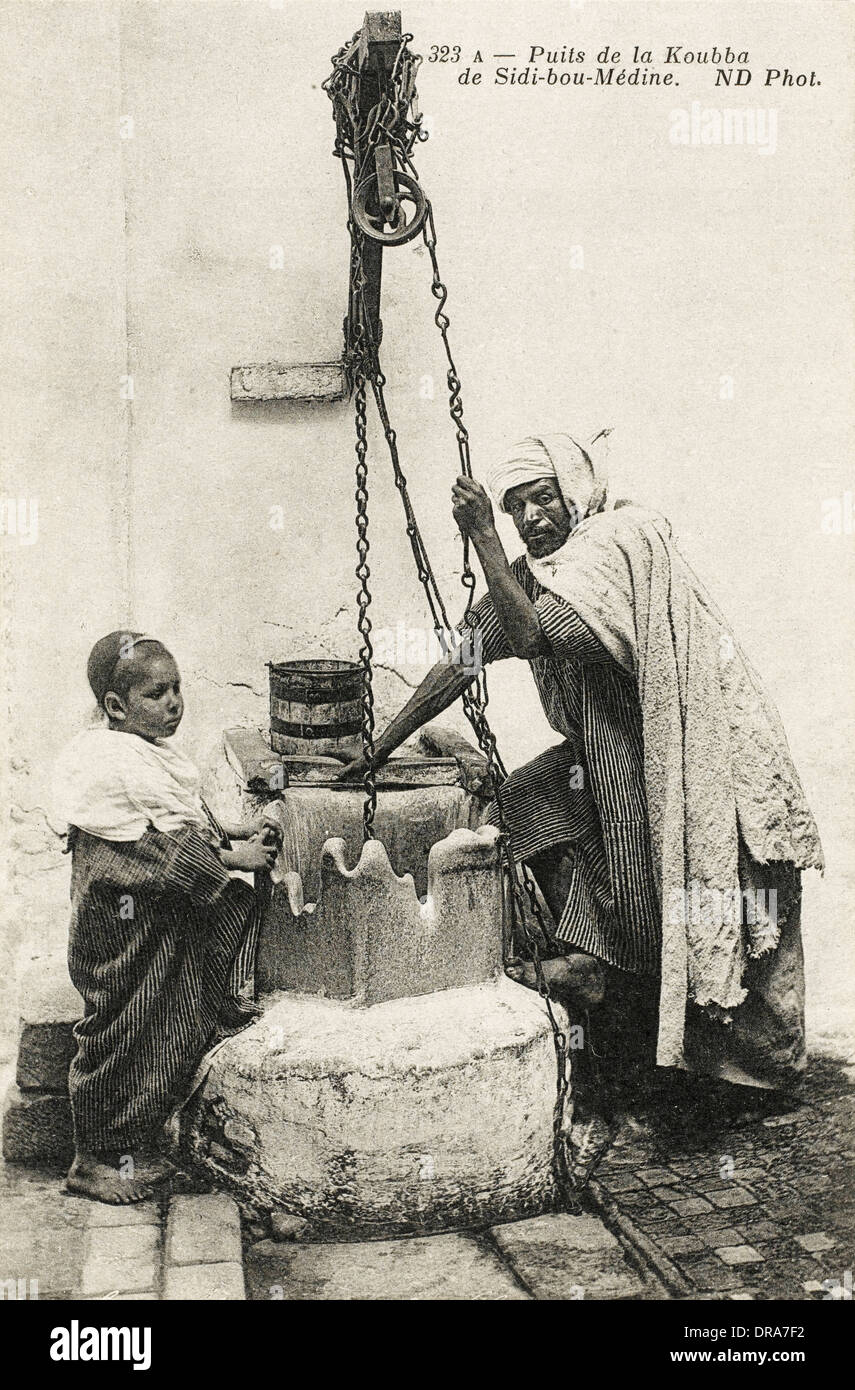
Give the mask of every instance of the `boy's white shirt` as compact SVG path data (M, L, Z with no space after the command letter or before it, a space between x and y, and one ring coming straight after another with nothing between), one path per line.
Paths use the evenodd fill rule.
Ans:
M200 796L201 773L183 753L163 742L150 742L137 735L106 728L90 728L76 735L61 753L55 768L55 787L51 820L59 827L73 826L106 840L129 842L139 840L150 826L171 834L190 824L198 825L207 835L209 827Z

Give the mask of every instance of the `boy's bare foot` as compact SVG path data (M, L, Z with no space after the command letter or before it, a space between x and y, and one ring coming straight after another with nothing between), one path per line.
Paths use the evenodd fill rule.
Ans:
M92 1154L80 1154L75 1157L66 1179L65 1187L68 1192L88 1197L92 1199L113 1205L131 1204L152 1196L150 1183L138 1174L133 1177L123 1177L116 1168Z
M568 955L542 961L543 976L551 990L565 991L575 1004L590 1008L602 1003L605 993L605 977L600 963L593 957L583 952L574 952ZM537 989L537 983L534 962L523 961L507 967L506 973L513 979L529 988Z

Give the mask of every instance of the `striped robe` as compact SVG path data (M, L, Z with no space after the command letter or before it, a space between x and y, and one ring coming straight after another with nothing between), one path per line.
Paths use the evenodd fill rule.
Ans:
M242 988L253 968L258 922L257 896L248 883L232 877L198 829L191 826L170 835L150 827L138 842L109 841L71 827L69 840L72 856L72 915L68 956L70 975L85 1004L84 1018L74 1027L78 1048L68 1075L77 1150L126 1153L156 1134L216 1033L221 1007Z
M580 948L622 971L651 976L658 974L661 945L660 911L651 853L644 782L641 710L634 684L568 604L541 586L533 576L523 555L512 562L513 573L533 603L552 654L529 661L546 718L563 740L509 775L500 792L514 858L521 862L560 844L573 860L569 894L555 934L559 943ZM481 629L482 659L486 663L513 656L488 593L474 607L467 621ZM486 818L497 824L497 810L492 804Z
M645 786L642 714L634 679L620 667L569 604L539 584L522 555L511 564L515 576L533 603L552 654L529 661L546 716L563 741L510 774L500 791L512 850L518 862L559 845L572 857L571 887L556 933L558 942L585 950L612 967L602 1019L608 1055L640 1065L654 1060L662 937L661 910L651 848ZM687 1001L685 1063L690 1069L741 1085L784 1088L797 1084L805 1069L804 986L801 934L801 878L791 862L756 862L740 837L740 884L748 895L776 893L780 940L778 948L748 962L745 974L746 1001L733 1010L729 1024ZM488 594L470 611L469 622L480 627L484 663L513 656ZM498 823L494 804L487 818Z

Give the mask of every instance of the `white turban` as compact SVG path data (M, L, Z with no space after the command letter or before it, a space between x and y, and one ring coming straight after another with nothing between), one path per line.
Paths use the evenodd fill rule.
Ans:
M498 506L505 511L505 498L508 491L519 485L545 477L555 477L567 508L581 520L602 510L606 505L607 479L605 464L609 429L599 431L588 444L583 446L568 433L555 433L526 438L514 447L505 460L494 467L489 473L488 484Z

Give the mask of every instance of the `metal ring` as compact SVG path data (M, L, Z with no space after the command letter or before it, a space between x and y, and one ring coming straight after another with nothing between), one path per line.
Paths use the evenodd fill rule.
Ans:
M427 207L425 196L416 179L402 171L396 169L394 173L398 203L398 223L387 230L390 225L383 211L369 213L367 207L368 194L375 182L373 175L362 182L354 192L352 206L353 219L364 235L384 245L398 245L406 243L418 234L425 222ZM408 221L403 206L405 202L414 203L415 210L412 220Z

